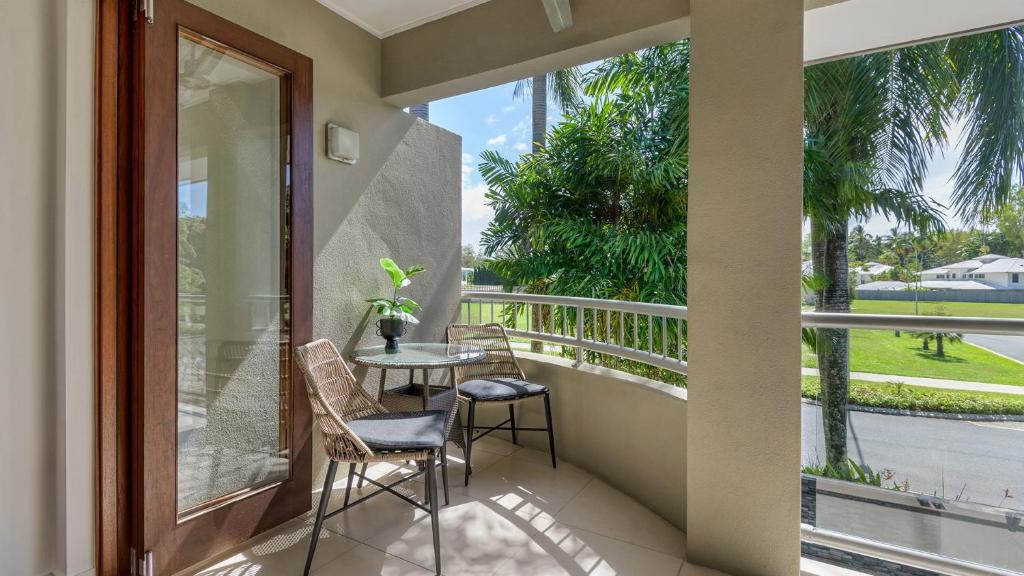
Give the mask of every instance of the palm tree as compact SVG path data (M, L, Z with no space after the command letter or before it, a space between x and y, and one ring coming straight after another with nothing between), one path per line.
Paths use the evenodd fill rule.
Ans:
M1018 27L814 65L805 70L805 117L807 142L804 210L811 222L813 271L829 281L818 293L817 310L849 312L847 234L849 218L883 214L922 234L943 228L937 207L921 194L927 165L938 145L945 143L947 126L960 121L966 126L962 138L964 152L954 174L953 208L960 218L971 221L1005 203L1024 166L1024 33ZM847 462L846 431L849 378L849 331L821 328L817 338L827 462L838 467Z
M565 112L579 105L582 77L579 69L575 67L538 75L518 81L514 86L513 97L519 99L530 95L532 103L532 152L536 153L545 145L547 126L547 107L549 99Z
M429 122L429 103L423 103L410 106L409 111L410 114L425 121L425 122Z
M547 108L550 90L550 99L563 110L568 110L578 105L581 82L581 76L578 68L573 67L545 74L541 74L519 81L514 85L513 98L524 98L529 91L532 101L532 138L531 151L535 154L543 149L546 141L547 123ZM543 306L533 306L531 323L534 327L544 326ZM531 352L543 353L543 342L531 341ZM541 288L540 284L528 288L533 292L539 292Z

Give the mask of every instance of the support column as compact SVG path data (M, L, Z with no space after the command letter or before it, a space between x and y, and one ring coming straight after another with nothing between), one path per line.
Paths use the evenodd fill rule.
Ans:
M803 0L691 0L692 60L688 256L689 348L687 443L688 562L736 575L791 576L799 573L800 429L800 260L802 193L803 50ZM695 566L685 573L699 573Z

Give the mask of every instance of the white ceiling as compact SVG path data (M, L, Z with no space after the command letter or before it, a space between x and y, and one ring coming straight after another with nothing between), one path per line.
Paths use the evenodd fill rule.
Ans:
M489 0L316 0L343 17L380 38L389 36L483 3Z

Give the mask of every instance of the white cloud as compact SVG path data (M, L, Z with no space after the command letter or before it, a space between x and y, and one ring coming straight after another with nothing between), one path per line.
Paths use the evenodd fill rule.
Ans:
M491 207L486 204L485 195L489 189L484 182L469 186L464 185L462 189L462 244L471 243L478 246L480 242L480 235L494 217L494 213Z
M488 115L485 121L486 124L489 125L495 124L498 120L498 119L493 113Z
M470 163L474 160L474 156L470 154L466 153L462 153L462 162L465 163Z
M532 129L531 118L527 115L522 118L514 127L512 131L518 140L529 140L532 136Z
M513 147L516 151L523 152L527 151L529 147L528 147L526 143L522 141L518 141Z
M508 139L506 134L502 134L487 140L487 146L500 146L505 145Z
M502 108L502 112L507 113L511 112L515 110L515 105L509 105Z

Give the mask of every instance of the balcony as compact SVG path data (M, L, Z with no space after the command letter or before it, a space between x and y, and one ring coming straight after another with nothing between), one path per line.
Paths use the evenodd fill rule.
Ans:
M498 292L464 292L461 307L462 321L503 323L518 343L520 364L530 379L550 385L558 434L559 468L547 467L546 439L523 434L517 447L506 435L484 438L474 452L475 475L468 489L453 481L452 503L441 511L445 574L678 574L685 559L687 461L685 449L688 390L677 384L686 371L686 307ZM953 484L966 470L947 455L939 470L896 468L899 474L917 473L903 490L795 473L792 482L802 484L803 572L808 574L831 573L830 563L870 572L883 563L892 574L954 573L971 574L1008 574L1024 569L1020 563L1024 513L1016 504L994 501L982 486L961 487L958 494L937 494L928 483L931 474L946 474ZM380 498L328 521L314 566L319 574L429 574L433 565L428 516L392 498ZM312 523L309 517L294 521L182 575L216 575L294 572L305 552ZM804 327L855 329L952 330L988 335L1024 334L1024 320L804 313ZM898 419L898 413L851 414L857 455L890 463L897 448L878 446L864 417ZM916 437L952 421L904 415L906 444L925 450ZM814 437L820 412L812 402L804 405L804 461L819 447ZM372 478L392 481L413 470L381 463L369 469ZM543 411L526 403L519 416L522 426L543 426ZM449 451L452 478L461 478L464 462L458 449ZM402 485L409 497L422 497L423 485L418 479ZM545 342L545 354L527 352L530 339ZM673 385L615 368L660 375ZM482 412L478 419L497 422L501 414ZM366 495L377 489L355 487L354 495ZM990 472L999 477L1017 474L1007 469ZM339 490L332 496L332 509L340 504ZM925 460L943 456L939 448ZM674 449L664 449L670 437Z

